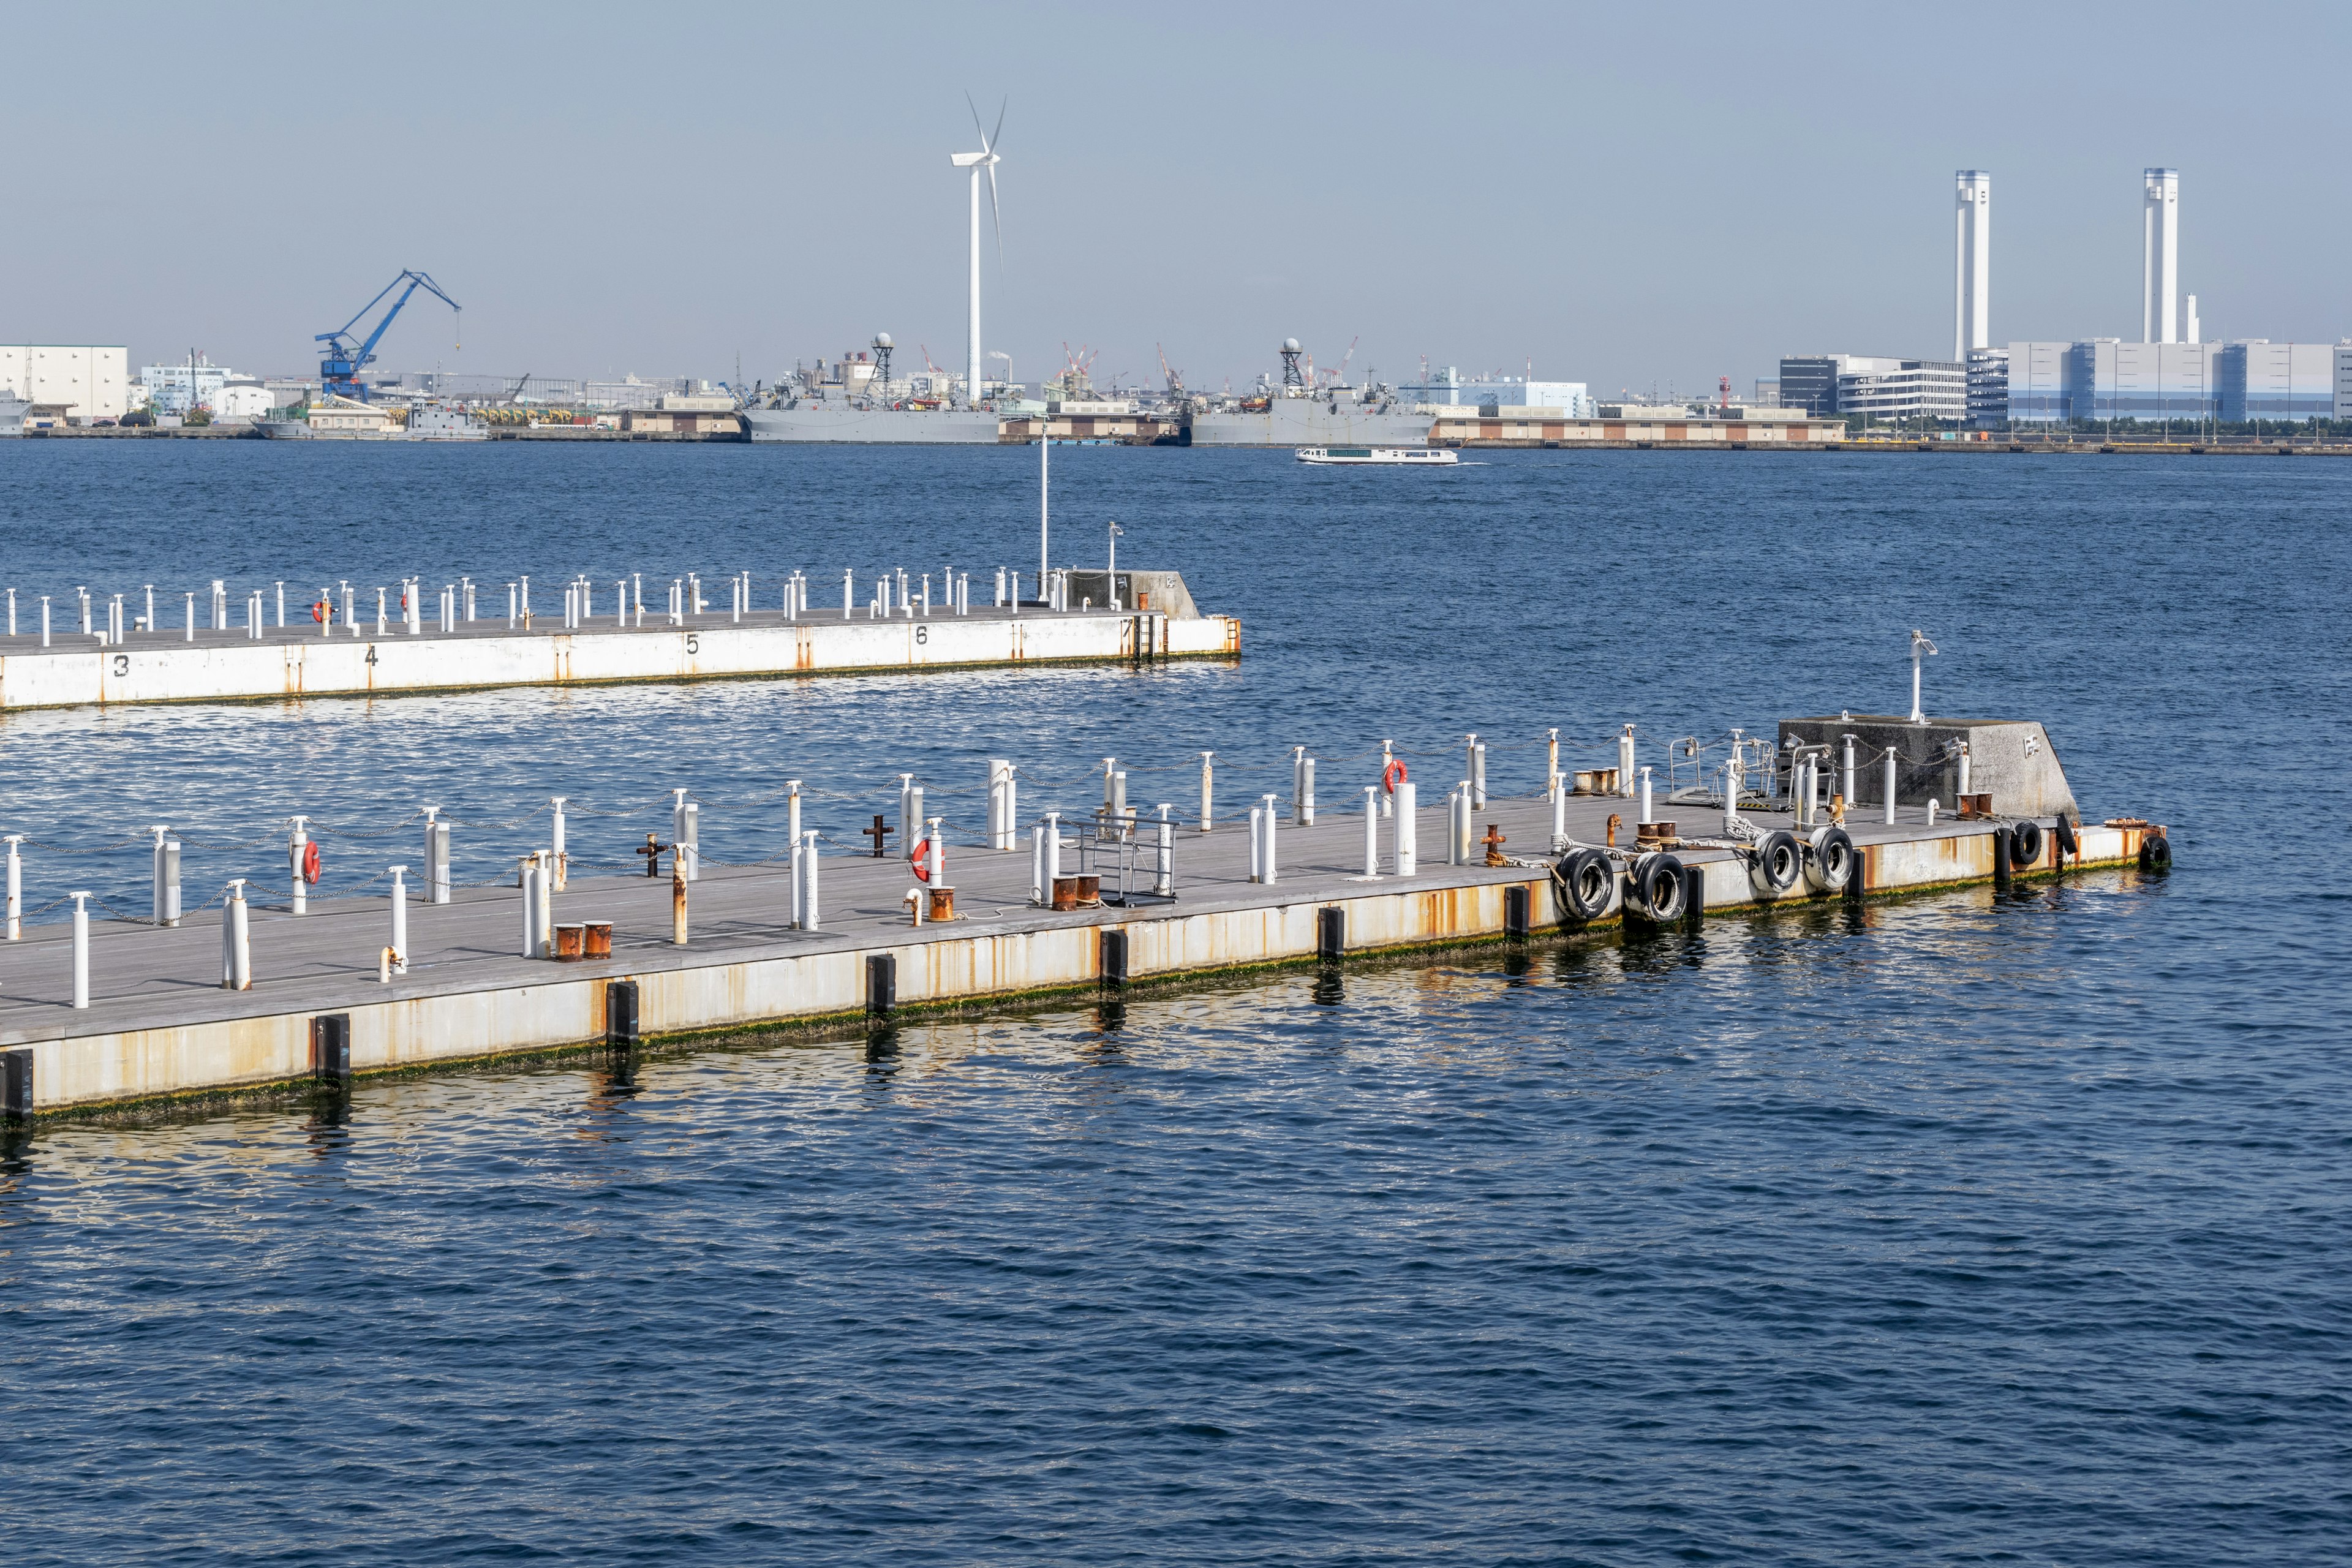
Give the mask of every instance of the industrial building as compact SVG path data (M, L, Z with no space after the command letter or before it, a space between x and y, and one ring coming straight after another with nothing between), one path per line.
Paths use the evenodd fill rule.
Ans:
M1899 422L1921 419L1958 422L1969 414L1969 372L1962 363L1877 356L1834 354L1783 357L1780 363L1779 401L1785 407L1801 408L1815 418L1857 416L1874 421Z
M2013 342L2009 346L2006 423L2030 424L2126 420L2158 423L2212 419L2235 424L2352 417L2352 344L2276 343L2257 340L2224 343L2164 342L2129 343L2112 338L2073 342Z
M58 407L68 420L86 424L98 419L119 419L128 409L127 349L121 345L0 344L0 390L10 391L38 407Z
M1397 387L1399 399L1410 405L1435 407L1528 407L1555 409L1569 418L1591 418L1595 405L1585 383L1539 381L1503 375L1482 378L1464 378L1455 367L1446 366L1429 372L1423 381Z
M223 388L232 382L254 382L256 378L243 376L228 367L212 364L202 354L193 354L188 362L173 364L152 364L141 367L138 383L146 395L146 406L158 415L186 415L200 405L220 417Z

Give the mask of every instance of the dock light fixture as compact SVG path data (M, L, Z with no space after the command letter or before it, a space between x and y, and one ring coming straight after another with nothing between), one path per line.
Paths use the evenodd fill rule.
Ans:
M1923 658L1938 654L1939 650L1923 631L1916 628L1910 633L1913 697L1908 721L1920 725L1926 722L1921 703L1921 669Z

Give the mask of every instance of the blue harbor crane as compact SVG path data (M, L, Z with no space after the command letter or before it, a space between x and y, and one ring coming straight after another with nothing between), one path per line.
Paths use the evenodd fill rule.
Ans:
M321 354L320 375L323 393L364 400L365 392L358 378L361 371L374 361L377 343L417 288L423 287L461 313L463 310L425 273L405 269L340 330L315 335L315 341L328 345ZM351 336L353 327L396 289L403 291L363 342L355 342Z

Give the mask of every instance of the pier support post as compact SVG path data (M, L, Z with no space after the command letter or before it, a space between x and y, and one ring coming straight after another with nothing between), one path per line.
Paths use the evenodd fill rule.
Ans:
M1344 907L1335 905L1319 908L1317 911L1318 959L1326 963L1337 963L1344 958L1346 951L1346 912Z
M313 1016L310 1022L310 1069L314 1081L336 1088L347 1087L352 1076L351 1040L351 1020L349 1013Z
M1416 784L1407 779L1399 782L1395 789L1393 805L1392 847L1395 874L1402 879L1417 875Z
M11 1121L25 1122L32 1119L34 1111L35 1082L34 1078L35 1052L29 1047L11 1049L0 1054L0 1115Z
M72 945L71 1006L76 1009L89 1008L89 922L87 901L92 895L89 890L78 890L69 894L75 906L72 917Z
M1890 746L1885 760L1884 777L1884 824L1890 826L1895 825L1897 796L1897 756L1895 747Z
M1127 984L1129 977L1129 942L1128 931L1122 928L1105 928L1099 932L1098 952L1098 973L1100 984L1105 987L1120 988Z
M607 1044L625 1047L638 1044L641 1037L639 1014L640 995L638 981L631 979L609 981L606 987Z
M2011 833L2007 825L1995 826L1992 836L1993 847L1993 879L1996 889L2000 891L2010 890L2012 881L2011 849Z
M897 962L895 952L868 953L866 962L866 1012L869 1017L887 1018L896 1010Z
M1859 844L1850 844L1851 861L1849 873L1843 890L1844 898L1848 902L1858 906L1864 901L1869 882L1868 872L1869 863L1868 851L1865 847Z
M1364 860L1364 876L1367 880L1379 878L1379 791L1377 786L1366 786L1364 790L1365 828Z
M1696 933L1703 928L1705 918L1705 876L1703 867L1695 864L1684 866L1683 872L1685 906L1682 920L1685 931Z
M1524 941L1529 936L1531 928L1531 901L1528 887L1523 884L1511 884L1505 889L1504 932L1507 938L1516 941Z

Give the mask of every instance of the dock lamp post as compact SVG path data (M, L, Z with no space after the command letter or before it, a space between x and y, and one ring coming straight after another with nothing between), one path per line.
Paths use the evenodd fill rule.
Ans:
M1925 722L1921 701L1921 672L1923 657L1937 655L1939 650L1922 630L1915 628L1911 634L1910 650L1913 668L1913 699L1909 719L1910 723L1919 724Z

